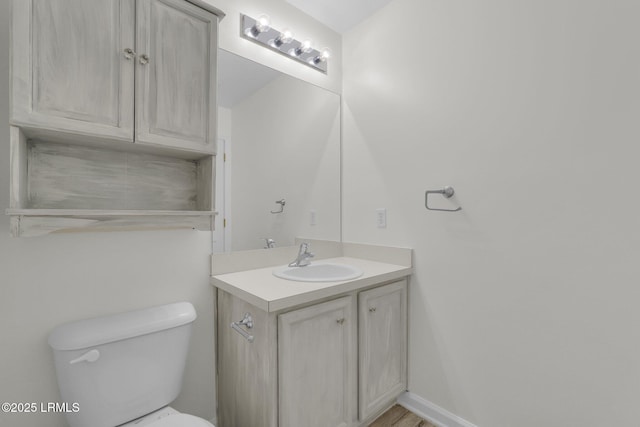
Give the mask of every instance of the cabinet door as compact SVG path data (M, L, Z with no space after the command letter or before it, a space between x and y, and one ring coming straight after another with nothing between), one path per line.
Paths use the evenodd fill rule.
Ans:
M406 280L401 281L359 293L359 361L360 365L359 388L359 396L360 420L363 421L388 405L402 392L406 389L407 326L406 295Z
M352 425L356 417L355 380L357 376L356 359L356 339L355 298L349 296L288 313L279 316L279 354L279 427L347 427Z
M110 0L98 1L76 0L13 0L12 82L12 123L19 126L67 132L84 136L92 135L133 141L134 65L134 59L125 53L125 49L134 49L134 27L135 5L133 0Z
M216 103L217 16L182 0L138 0L137 19L137 47L138 51L136 79L136 142L148 143L207 153L215 153Z

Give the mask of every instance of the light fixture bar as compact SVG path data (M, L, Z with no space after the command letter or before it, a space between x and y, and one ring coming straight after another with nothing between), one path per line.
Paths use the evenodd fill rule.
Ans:
M275 51L312 68L327 74L327 61L329 54L327 48L322 52L311 47L310 42L306 40L302 41L296 40L289 31L280 31L273 28L268 25L264 25L263 19L257 20L241 13L241 36L271 50Z

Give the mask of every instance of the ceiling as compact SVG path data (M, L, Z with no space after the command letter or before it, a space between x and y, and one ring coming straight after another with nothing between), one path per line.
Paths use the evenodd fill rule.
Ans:
M361 22L391 1L392 0L284 0L337 32L343 34Z

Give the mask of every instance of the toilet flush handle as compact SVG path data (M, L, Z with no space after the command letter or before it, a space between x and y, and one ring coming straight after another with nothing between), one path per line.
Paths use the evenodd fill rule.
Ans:
M100 352L96 349L92 349L83 355L77 358L70 361L69 363L73 365L74 364L81 362L94 362L98 360L100 356Z

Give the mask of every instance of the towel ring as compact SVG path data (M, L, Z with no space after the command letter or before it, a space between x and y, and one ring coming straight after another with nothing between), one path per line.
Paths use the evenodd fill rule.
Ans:
M459 211L463 208L459 207L454 209L448 209L432 208L428 206L428 194L441 194L447 199L452 197L455 193L454 188L450 186L446 186L441 190L429 190L425 192L425 205L426 209L436 211L455 212Z

